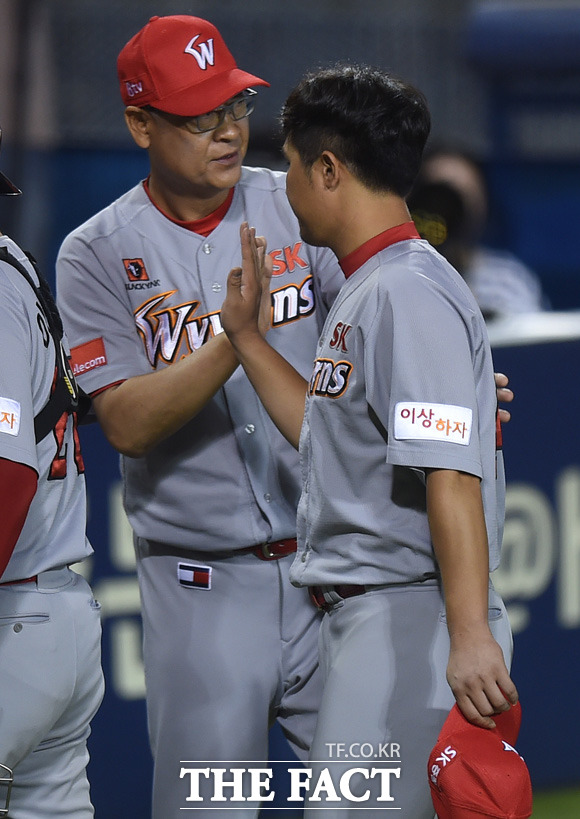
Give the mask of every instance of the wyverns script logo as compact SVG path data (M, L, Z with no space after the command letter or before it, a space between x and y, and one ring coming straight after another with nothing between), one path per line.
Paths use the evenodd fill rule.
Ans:
M215 61L214 50L214 42L212 37L206 42L200 42L198 48L194 47L200 35L198 34L192 38L184 50L184 52L193 56L202 70L206 70L208 65L213 66Z
M168 300L178 292L174 290L157 295L147 300L134 312L135 323L143 341L148 359L152 367L156 367L161 362L170 363L179 359L200 347L210 339L223 331L219 311L208 313L197 313L201 303L196 300L174 305L167 304ZM315 299L312 283L312 276L308 276L301 284L292 283L271 293L272 299L272 327L279 327L308 316L315 310Z
M309 394L323 397L336 398L340 397L347 389L350 375L352 371L352 364L347 361L342 361L336 362L331 359L317 358L314 363L314 367L309 384Z
M136 325L143 340L149 362L155 368L160 361L170 363L177 360L202 346L208 339L222 331L219 312L202 315L194 315L201 304L198 300L173 306L164 303L178 291L169 291L148 300L134 312Z

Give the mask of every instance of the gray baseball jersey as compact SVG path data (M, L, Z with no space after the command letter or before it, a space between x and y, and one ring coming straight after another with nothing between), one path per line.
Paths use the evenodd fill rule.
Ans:
M480 477L488 535L491 571L498 566L505 493L502 453L496 446L496 397L492 360L484 322L473 296L457 272L423 240L397 241L370 258L347 279L329 314L320 340L310 386L301 441L305 487L299 506L299 551L290 577L304 585L347 583L373 585L414 582L437 576L425 506L424 468L457 469Z
M82 560L93 551L85 537L86 513L84 469L73 417L63 418L53 431L37 444L34 433L34 417L48 401L55 370L55 352L53 344L48 342L48 329L32 288L13 266L2 262L0 266L0 309L2 313L0 324L0 349L4 351L0 365L0 457L31 466L38 473L38 486L17 544L2 578L3 582L27 578L45 570L70 564ZM27 270L36 283L37 277L25 254L7 236L1 236L0 242Z
M219 315L229 269L240 264L239 225L245 219L267 237L274 264L272 345L282 347L284 354L305 377L310 371L326 305L330 303L344 279L333 254L301 243L296 220L285 196L285 174L245 167L225 219L205 238L169 221L151 202L141 184L73 232L63 243L57 263L59 305L73 350L74 370L80 385L91 394L117 382L167 366L198 347L221 330ZM240 547L295 536L295 511L300 489L297 453L282 438L261 405L240 367L195 419L143 459L123 459L126 510L136 535L203 551ZM228 514L223 514L226 497Z
M34 419L47 404L55 376L55 350L45 317L32 287L11 263L1 261L0 272L0 457L31 467L38 475L37 489L13 553L0 583L0 664L2 668L2 707L0 711L0 762L14 771L9 816L56 816L90 819L94 815L86 772L89 725L103 697L103 682L100 661L100 612L86 581L67 567L93 552L86 538L86 503L84 471L73 415L64 412L51 431L36 443ZM39 280L25 255L11 239L1 236L0 246L24 267L36 284Z

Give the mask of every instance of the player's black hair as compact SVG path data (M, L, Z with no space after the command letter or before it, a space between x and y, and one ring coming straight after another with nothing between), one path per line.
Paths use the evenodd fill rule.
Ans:
M305 167L310 168L324 150L331 150L362 183L375 190L389 190L404 198L408 194L419 171L423 152L430 130L430 115L425 98L421 92L392 74L364 65L340 64L306 76L289 95L281 113L282 136L296 149Z

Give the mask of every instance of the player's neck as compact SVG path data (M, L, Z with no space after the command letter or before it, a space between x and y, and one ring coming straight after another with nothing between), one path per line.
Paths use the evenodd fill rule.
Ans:
M149 196L155 205L170 218L179 222L193 222L203 219L211 214L224 204L232 189L218 190L210 190L201 192L197 197L188 192L171 191L164 187L157 184L154 178L150 176L146 188Z
M350 198L343 209L339 210L340 216L336 223L329 245L339 259L344 258L367 242L385 231L412 220L405 202L401 197L391 194L379 194L362 189L362 194L357 197Z

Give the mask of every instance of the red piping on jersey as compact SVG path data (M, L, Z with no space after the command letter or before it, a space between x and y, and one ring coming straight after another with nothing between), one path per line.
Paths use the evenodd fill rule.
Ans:
M92 398L102 393L111 388L119 385L123 383L127 379L123 379L116 382L112 382L112 383L102 387L90 393L91 398Z
M339 261L341 267L346 278L348 278L366 262L380 251L391 245L404 240L421 238L415 226L414 222L410 221L389 229L372 238L356 249Z
M233 187L229 192L225 202L214 211L202 219L196 220L179 220L169 215L156 204L151 195L149 187L149 177L143 181L144 189L153 205L165 218L182 227L193 232L206 237L217 227L225 216L230 206L233 199L234 191Z

